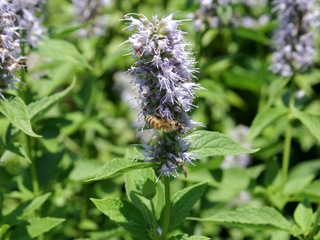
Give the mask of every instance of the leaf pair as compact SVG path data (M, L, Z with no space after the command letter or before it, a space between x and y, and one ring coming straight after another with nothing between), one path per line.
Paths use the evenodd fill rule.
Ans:
M136 170L125 174L126 182L126 189L128 200L118 198L104 199L91 199L99 210L106 215L112 220L116 222L131 234L134 239L154 239L155 237L160 235L158 231L161 227L163 215L164 202L163 187L160 182L155 182L156 178L152 169L146 169ZM189 214L193 206L201 197L206 189L207 183L200 183L179 191L172 196L171 201L170 230L172 230L180 225ZM152 197L145 196L143 195L149 192L145 188L149 181L148 180L154 181L153 182L154 189L150 189L149 191L155 191Z

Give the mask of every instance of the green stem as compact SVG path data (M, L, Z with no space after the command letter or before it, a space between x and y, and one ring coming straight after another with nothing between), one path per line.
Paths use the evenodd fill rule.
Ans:
M167 235L169 227L170 219L170 182L170 177L163 176L165 177L163 177L165 192L165 201L164 212L164 216L162 230L162 234L161 238L162 240L166 240L167 239Z
M39 195L39 187L37 173L36 167L34 161L33 162L31 165L31 169L32 181L33 191L36 197L37 196Z
M314 225L312 230L307 239L308 240L312 240L316 233L318 228L318 223L320 220L320 204L319 202L318 207L314 221Z
M31 170L31 178L33 190L34 195L37 196L39 193L39 188L38 177L36 167L36 163L35 154L33 154L35 151L35 147L33 139L27 135L26 134L24 139L26 143L26 151L31 161L30 172ZM25 91L19 91L20 94L24 101L28 100L27 99L27 93L29 90L28 88L28 84L26 84L27 88ZM24 70L21 70L21 81L25 83L26 83L26 74ZM26 55L26 53L25 45L24 44L21 48L22 57Z
M290 158L291 147L292 137L291 113L293 109L294 105L294 97L293 80L292 82L293 78L292 76L290 88L290 92L289 109L288 122L285 133L284 147L283 151L282 168L281 191L282 190L285 185L287 180L289 166Z
M36 160L34 155L33 154L32 145L33 147L33 139L30 137L26 135L25 134L26 138L26 150L31 161L30 169L31 171L31 178L33 190L33 192L35 196L39 195L39 187L38 176L36 166Z
M30 137L26 135L25 134L26 146L26 150L31 161L30 169L31 171L31 178L33 190L34 195L37 196L39 195L40 191L39 192L39 187L38 176L36 166L36 158L34 152L33 147L35 147L33 143L34 143L33 139ZM43 234L42 234L37 237L38 240L44 240L44 238Z
M157 234L157 223L155 209L154 205L151 199L150 198L150 203L152 211L152 219L153 229L153 233L154 239L157 239L159 238L156 238Z
M292 128L291 123L289 123L286 129L284 144L283 156L282 163L282 175L281 188L283 189L284 186L287 180L288 170L289 166L290 154L291 148L292 132Z
M163 9L166 9L168 4L168 0L163 0Z

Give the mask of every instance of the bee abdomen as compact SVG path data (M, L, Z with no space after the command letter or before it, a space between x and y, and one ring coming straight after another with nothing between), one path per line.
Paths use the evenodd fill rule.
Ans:
M151 115L147 115L146 117L146 121L151 128L158 130L160 130L162 126L161 121L161 120L156 117L155 117Z
M146 121L150 127L156 130L162 130L165 132L170 132L174 131L179 130L181 125L177 122L171 120L167 120L163 118L159 118L151 115L147 115L146 117Z

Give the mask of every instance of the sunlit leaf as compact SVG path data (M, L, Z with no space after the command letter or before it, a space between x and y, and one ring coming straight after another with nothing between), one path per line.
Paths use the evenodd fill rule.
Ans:
M191 145L190 146L190 152L194 154L197 158L201 158L210 156L227 155L237 155L242 154L253 153L257 151L243 147L234 140L226 135L215 132L200 130L201 131L196 131L187 137L190 138Z
M75 162L75 165L69 175L69 179L73 181L83 181L89 178L91 178L95 176L100 170L103 164L100 162L93 159L91 160L83 159L79 159L79 160Z
M46 193L46 194L39 196L35 197L31 202L23 211L22 218L25 218L35 213L35 211L41 207L49 197L52 194L50 193Z
M47 232L61 223L65 221L65 219L59 218L45 217L47 218L36 218L28 220L28 221L30 224L31 225L27 225L27 230L29 234L32 238L36 237L46 232Z
M170 224L169 228L172 229L180 225L182 222L189 214L191 210L194 205L201 197L205 191L207 187L207 182L202 183L196 184L190 187L185 188L175 193L172 197L171 202L172 202L170 220Z
M164 203L163 192L163 186L161 181L156 181L156 176L154 170L150 168L145 169L139 169L125 173L125 183L126 193L128 198L133 205L139 210L146 220L152 219L152 215L150 210L151 208L150 200L152 199L154 206L155 214L158 219Z
M313 114L302 112L295 108L294 107L293 112L296 118L298 118L302 123L310 132L317 140L319 144L320 142L320 115Z
M270 108L260 112L257 114L250 127L250 131L248 137L251 140L258 136L263 129L278 119L285 116L287 113L288 115L288 109L282 107L279 107L275 108Z
M201 221L210 222L215 224L219 224L233 226L241 228L248 227L246 228L263 229L268 229L273 230L277 229L279 230L290 231L291 223L279 213L276 209L269 207L256 208L248 207L244 207L234 210L228 210L222 211L210 217L201 219L195 218L191 218L189 219Z
M134 205L127 201L117 198L110 199L91 199L95 205L100 211L106 215L113 221L117 223L121 226L131 234L137 238L144 239L148 239L148 230L149 224L145 222L143 217L140 213L138 209L136 209Z
M304 232L308 232L308 231L312 224L313 214L312 208L310 202L305 199L302 203L299 203L294 212L294 219L295 221Z
M24 148L20 143L14 142L16 143L14 143L7 145L6 146L6 150L11 152L26 159L30 164L31 162L31 160Z
M265 105L265 109L266 109L270 108L275 101L279 98L280 94L284 91L285 87L291 78L289 77L285 78L281 77L277 78L275 78L270 82L269 91L268 90L269 97L267 102Z
M10 229L10 225L6 224L2 224L0 227L0 239L6 239L5 236L9 233Z
M301 176L294 178L290 178L285 185L283 190L283 194L289 195L291 194L295 194L299 193L303 190L311 183L315 176L314 174L311 174L307 176Z
M8 94L2 94L6 97L5 98L0 100L0 112L8 118L8 119L14 126L22 131L28 135L32 137L41 137L41 136L33 132L31 125L30 118L28 113L27 108L24 102L20 97Z
M314 181L304 188L301 192L302 193L311 198L311 197L315 198L317 202L319 201L320 197L320 190L319 192L320 186L320 180L316 180Z
M38 50L41 55L51 58L51 59L56 61L65 62L79 66L85 67L89 69L91 69L91 67L80 52L79 52L73 44L67 41L59 39L49 39L51 40L46 40L41 42L38 46Z
M195 235L193 236L189 236L186 234L179 234L172 236L167 240L208 240L212 239L204 236L199 236Z
M76 80L73 80L72 84L67 88L64 90L60 92L47 97L45 97L29 104L27 108L31 119L34 121L38 120L40 118L54 106L64 97L72 90L75 85Z
M94 178L87 180L87 182L104 180L110 178L121 175L125 173L136 169L140 169L148 167L152 166L151 165L150 163L143 162L139 162L132 159L120 158L115 158L106 163L101 170Z
M247 28L239 26L240 27L235 28L236 34L244 38L258 42L264 44L268 43L269 39L261 32L256 30L256 29L251 28Z

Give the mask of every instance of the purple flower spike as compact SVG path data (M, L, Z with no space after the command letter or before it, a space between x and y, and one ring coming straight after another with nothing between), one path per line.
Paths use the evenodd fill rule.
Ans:
M18 32L19 28L15 24L16 17L14 5L10 2L0 0L0 56L0 63L1 61L0 72L1 75L0 80L0 98L4 98L2 93L4 89L11 88L9 89L14 89L14 82L20 82L19 78L14 75L15 70L25 66L23 59L25 58L21 56L21 50L20 46L21 42L20 40L20 36Z
M137 29L136 33L132 34L126 42L131 42L133 51L133 57L139 60L127 71L134 77L140 93L142 114L145 118L148 115L156 116L164 119L178 122L182 127L178 130L182 133L185 133L197 124L191 120L187 114L193 107L192 102L195 97L195 89L201 89L200 85L196 84L192 80L197 69L193 68L194 63L194 59L190 57L191 53L184 48L188 45L184 40L184 33L177 27L182 22L172 19L172 14L159 20L155 15L150 22L144 15L140 14L138 19L134 18L132 13L124 17L129 23L128 29L131 30Z
M47 29L43 26L43 22L45 17L44 12L44 7L46 3L46 0L13 0L12 3L14 7L16 14L17 21L19 25L20 31L26 43L33 47L35 47L38 45L39 41L45 38L47 34Z
M271 71L284 77L288 77L294 75L294 73L305 70L312 66L316 54L315 45L315 32L313 32L314 28L319 27L319 8L317 8L315 0L301 1L303 0L273 0L275 12L276 10L279 26L276 30L272 40L275 51L272 58Z
M194 74L198 70L192 66L196 63L191 56L191 52L185 49L188 44L184 39L184 33L178 28L182 21L174 20L172 14L159 20L157 16L153 16L151 21L146 18L143 14L127 14L124 19L129 25L127 29L134 32L125 43L131 43L133 56L137 60L128 71L134 78L139 94L141 110L140 116L143 116L150 127L159 131L160 133L156 139L156 143L151 146L145 146L145 153L146 161L150 161L159 165L160 171L160 176L177 176L177 167L180 167L185 171L183 163L191 163L195 158L188 153L189 146L186 139L181 137L181 134L185 134L196 126L201 124L191 120L187 113L195 106L192 104L195 94L195 89L203 89L200 85L193 82Z

